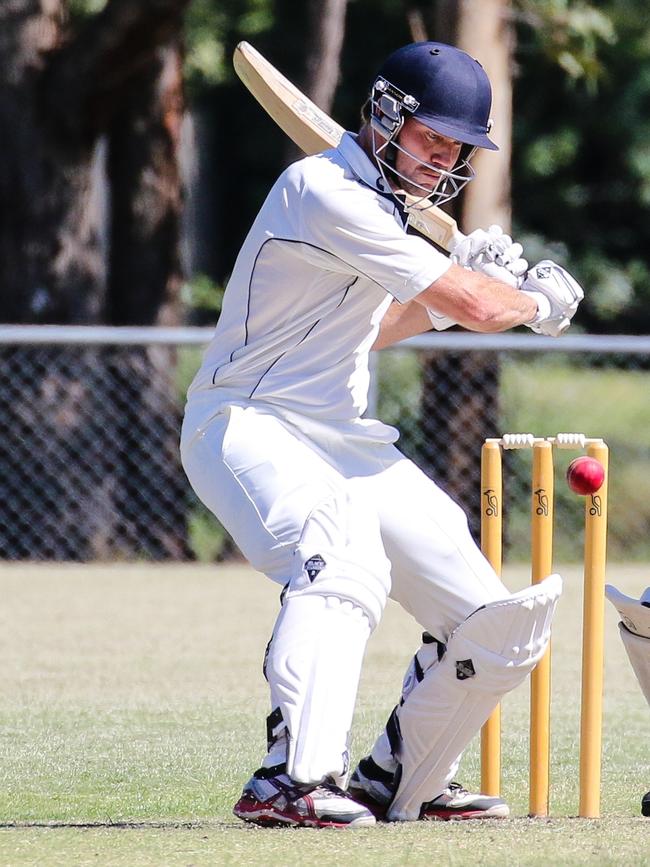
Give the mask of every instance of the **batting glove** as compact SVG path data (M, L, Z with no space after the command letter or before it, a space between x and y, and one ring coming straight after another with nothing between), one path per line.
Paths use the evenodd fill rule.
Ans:
M521 286L529 263L522 257L523 249L522 245L514 242L498 225L491 225L488 230L477 229L455 245L451 255L451 260L458 265L483 273L517 288Z
M580 302L584 296L582 288L564 268L549 260L542 260L528 272L522 284L521 290L537 303L538 311L534 321L525 324L535 332L547 336L558 337L567 330Z

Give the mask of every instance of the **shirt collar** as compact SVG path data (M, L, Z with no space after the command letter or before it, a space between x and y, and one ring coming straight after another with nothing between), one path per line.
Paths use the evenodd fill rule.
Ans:
M345 132L337 148L357 178L378 192L383 194L390 193L388 186L381 175L377 167L368 156L358 143L358 135L350 132Z

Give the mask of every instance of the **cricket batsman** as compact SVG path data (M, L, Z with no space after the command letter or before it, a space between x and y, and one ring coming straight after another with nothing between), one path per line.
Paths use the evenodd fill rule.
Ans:
M612 585L606 585L605 592L607 597L617 610L621 619L619 623L619 633L636 677L644 695L650 706L650 586L646 589L638 600L623 593ZM641 809L644 816L650 817L650 791L642 799Z
M392 53L375 76L360 133L346 133L339 146L289 165L271 189L242 246L228 284L217 328L188 394L181 441L182 462L195 492L233 537L252 566L283 587L280 609L263 665L270 692L266 752L233 810L242 820L263 825L355 827L373 825L378 817L393 821L507 816L509 807L498 798L466 791L455 779L461 755L504 694L522 682L544 653L562 583L558 574L512 595L474 544L462 509L396 448L397 430L364 415L367 405L370 351L431 329L457 324L477 332L499 332L521 325L554 338L566 331L584 293L566 270L547 260L529 269L521 247L497 227L473 232L448 257L406 227L403 192L417 196L421 207L449 202L474 177L471 161L477 148L497 149L490 136L491 87L482 66L469 55L449 45L421 41ZM390 596L415 618L425 632L384 730L349 778L348 742L365 646Z

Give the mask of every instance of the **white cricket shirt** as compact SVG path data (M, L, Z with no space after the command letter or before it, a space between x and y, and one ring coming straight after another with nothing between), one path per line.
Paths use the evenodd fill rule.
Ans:
M262 401L277 408L321 420L347 421L359 418L366 408L369 381L368 356L382 318L393 298L406 303L446 272L451 262L421 237L407 233L393 197L383 191L384 180L351 133L346 133L338 147L289 165L273 186L241 249L225 293L221 315L199 371L190 388L189 399L208 389L214 398Z

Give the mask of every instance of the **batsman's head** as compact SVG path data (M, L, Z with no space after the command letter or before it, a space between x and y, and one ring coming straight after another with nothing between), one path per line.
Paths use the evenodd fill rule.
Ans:
M370 100L370 120L373 142L373 153L382 171L386 170L392 187L402 185L408 192L428 198L435 205L454 197L475 174L469 163L477 147L493 150L499 149L487 136L490 129L491 87L482 65L466 53L452 46L434 42L419 42L404 46L390 55L380 69L373 83Z

